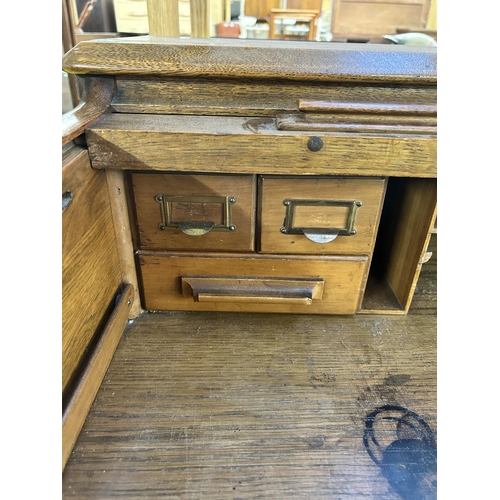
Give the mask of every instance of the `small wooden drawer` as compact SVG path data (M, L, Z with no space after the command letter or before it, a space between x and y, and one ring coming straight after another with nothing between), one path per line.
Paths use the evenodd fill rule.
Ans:
M139 252L144 307L148 310L236 311L257 312L331 314L355 314L359 308L365 285L369 258L365 256L327 256L320 259L309 256L248 255L221 255L214 254L206 256L193 254L151 253Z
M256 180L254 175L200 175L178 174L140 174L132 174L133 193L139 237L138 247L142 249L159 250L239 251L246 252L254 250Z
M372 254L387 180L381 178L331 178L325 177L303 178L286 178L262 176L260 182L261 229L260 242L260 251L267 253L352 254Z

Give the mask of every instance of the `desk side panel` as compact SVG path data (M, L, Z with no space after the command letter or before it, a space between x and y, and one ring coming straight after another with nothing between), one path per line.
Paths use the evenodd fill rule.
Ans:
M87 150L75 146L70 154L63 158L62 183L62 193L71 193L72 201L62 214L62 380L63 393L68 390L96 335L113 306L115 297L121 285L121 276L114 230L112 220L105 172L92 170L90 166Z

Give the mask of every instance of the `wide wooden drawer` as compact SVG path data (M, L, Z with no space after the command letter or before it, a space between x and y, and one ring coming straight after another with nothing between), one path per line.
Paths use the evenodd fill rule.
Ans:
M132 174L133 193L139 237L138 247L142 249L155 250L190 250L213 251L232 251L245 252L254 250L254 239L256 191L256 178L252 175L200 175L178 174L140 174Z
M309 256L288 256L247 254L239 256L214 254L205 256L193 254L157 253L139 252L139 259L144 307L148 310L197 311L229 311L328 314L355 314L359 308L365 285L369 256L327 256L320 258Z
M371 254L373 250L385 192L386 182L385 178L330 178L326 177L304 178L291 178L262 176L260 180L261 233L260 238L260 252L271 253L351 254Z

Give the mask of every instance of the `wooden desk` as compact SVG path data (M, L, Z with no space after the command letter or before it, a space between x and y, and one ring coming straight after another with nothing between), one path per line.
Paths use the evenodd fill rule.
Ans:
M351 313L405 313L409 307L436 214L436 50L374 45L285 42L279 46L270 41L153 39L144 38L98 41L79 44L63 61L66 72L115 80L116 88L108 113L85 129L92 168L124 172L128 188L128 207L133 221L131 228L141 283L142 304L146 309L175 310L255 310L272 312ZM180 288L183 277L191 274L235 278L265 278L286 280L267 297L255 298L250 291L232 289L229 297L221 286L200 298ZM311 291L293 292L295 278L323 279L323 293L312 298ZM209 222L211 216L219 226L204 235L189 235L177 223ZM221 227L223 210L234 213L237 230ZM215 198L201 201L202 196L236 197L236 203L225 206ZM332 234L341 231L335 241L317 243L321 235ZM184 196L174 200L175 207L154 196ZM167 209L177 210L169 226L163 218ZM203 215L207 203L220 215ZM327 273L336 261L335 279ZM170 285L156 275L170 276ZM191 212L178 208L191 203ZM353 227L348 228L347 219L354 217ZM273 271L278 260L285 267Z
M62 68L82 81L83 97L79 108L64 118L63 146L76 139L91 163L81 160L78 167L91 183L96 171L105 171L114 239L107 234L115 272L99 307L112 320L113 304L121 304L119 327L143 310L270 312L293 314L407 314L421 267L429 256L427 248L436 216L436 48L383 45L254 40L186 39L147 37L83 41L65 56ZM99 287L89 288L88 295L67 294L65 310L82 312L84 317L94 315L80 304L91 303ZM90 331L87 344L74 356L73 371L66 374L66 380L79 380L76 365L82 362L84 349L96 343L96 332ZM99 271L90 263L99 261L95 244L88 248L94 260L84 260L81 275ZM99 365L101 381L107 365L93 357L87 365L86 377ZM79 417L85 416L99 386L94 383ZM115 334L106 355L108 364L118 341ZM68 346L79 332L67 332ZM73 442L83 423L73 426ZM77 391L66 408L74 408ZM119 298L112 294L119 287Z

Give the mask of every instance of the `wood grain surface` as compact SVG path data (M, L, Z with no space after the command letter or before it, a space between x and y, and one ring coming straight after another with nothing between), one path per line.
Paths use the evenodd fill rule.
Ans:
M148 20L149 30L150 36L162 36L179 37L179 15L178 0L147 0Z
M115 90L115 82L114 78L107 76L92 76L83 80L83 91L78 105L72 110L62 115L62 146L64 146L77 137L84 133L86 127L105 113L108 109L113 97Z
M378 82L385 81L396 84L413 82L419 85L435 85L437 81L437 49L433 47L414 47L399 45L337 43L333 44L307 41L280 41L279 45L273 40L228 39L218 38L203 39L199 38L187 39L147 36L81 42L63 57L63 69L70 74L121 75L201 76L253 78L278 78L288 80L319 81Z
M333 116L333 120L328 114L321 117L317 115L319 119L303 115L289 115L277 117L277 125L280 130L300 130L312 132L337 132L379 134L413 134L426 135L431 134L436 135L438 131L434 123L429 126L417 124L417 125L402 123L384 123L384 120L377 119L377 123L373 123L367 122L362 119L358 121L355 117L345 120L339 119L339 117Z
M223 173L252 173L313 175L318 174L425 177L437 176L436 145L435 136L415 135L395 135L335 134L327 131L319 134L325 144L320 151L312 152L307 146L312 132L277 130L274 118L158 115L133 115L114 113L102 118L87 129L87 139L93 168L118 168L132 170L146 170Z
M309 111L321 113L343 112L346 113L363 113L388 115L408 115L437 116L437 105L407 105L387 103L345 102L333 102L321 101L310 99L300 99L298 103L298 107L300 111Z
M399 301L406 311L409 307L423 262L427 258L426 254L427 248L435 222L437 211L437 183L435 179L410 179L394 178L389 181L384 209L374 257L374 268L378 267L382 271Z
M303 256L297 255L229 254L174 253L160 252L154 253L138 252L145 309L149 311L208 311L284 313L299 314L353 314L357 312L363 293L368 272L369 256ZM181 287L182 277L190 275L231 278L276 278L323 279L325 283L324 292L321 297L306 304L284 303L277 300L266 300L261 303L241 302L241 294L234 290L235 300L231 301L227 299L219 302L216 297L212 297L207 301L195 302L192 296L183 296Z
M337 317L215 313L143 314L127 328L71 456L62 479L63 498L95 499L128 498L227 499L361 499L399 500L406 498L435 499L437 486L433 453L422 454L419 473L395 476L373 461L368 452L372 443L365 441L370 414L380 408L389 413L390 406L405 408L406 437L434 449L436 424L436 274L430 262L430 271L422 271L408 316L361 316ZM411 471L412 457L388 453L401 441L394 435L395 416L376 434L381 448L371 453L386 451L400 471Z
M298 112L298 100L311 96L318 100L372 103L376 102L431 105L436 103L437 89L435 85L399 85L397 88L390 84L361 84L349 85L341 83L306 81L292 81L275 79L206 77L170 77L120 75L116 77L117 89L112 105L115 111L127 113L210 114L227 114L244 116L259 115L275 115L278 111ZM401 120L404 115L398 115Z
M190 12L191 34L193 38L209 38L211 33L210 18L210 10L211 6L210 3L205 0L190 0Z
M297 253L320 254L362 254L371 255L375 241L385 190L386 180L382 178L333 178L275 177L261 176L260 181L260 222L261 229L260 251L264 253ZM284 200L347 201L351 202L360 201L361 205L355 212L355 235L340 235L331 242L319 244L310 240L303 234L283 234L281 230L288 215ZM347 207L299 206L294 209L293 223L287 220L287 223L296 228L346 228L349 211Z
M132 297L132 304L129 309L130 319L137 317L142 310L141 308L139 291L132 239L132 234L128 208L127 203L127 185L124 178L125 174L120 170L112 170L110 169L105 171L109 196L109 199L117 245L117 250L122 278L123 283L132 285L134 289Z
M204 252L215 251L254 251L256 199L256 176L163 174L131 174L136 217L139 236L138 249L151 250L196 250ZM157 195L181 197L176 202L163 201L162 205L168 203L173 225L184 222L211 222L224 227L225 204L220 201L193 202L193 197L215 197L234 198L234 203L227 203L231 223L236 228L232 231L221 231L216 228L200 236L187 235L177 227L169 227L161 231L158 226L163 222L160 203L155 200Z
M71 193L72 201L62 214L62 387L64 391L74 376L86 354L87 350L103 321L121 283L121 275L105 172L90 169L87 150L73 146L63 162L62 179L62 193Z
M89 410L98 391L128 320L129 312L133 302L134 290L131 284L125 286L121 294L117 296L117 302L88 362L63 413L62 432L62 465L63 471Z

